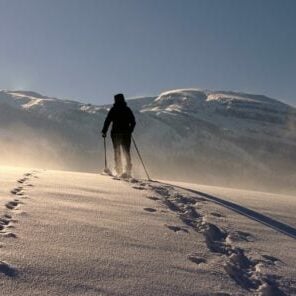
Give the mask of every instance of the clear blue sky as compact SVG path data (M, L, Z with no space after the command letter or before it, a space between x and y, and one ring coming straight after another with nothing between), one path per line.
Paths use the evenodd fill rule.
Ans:
M238 90L246 92L265 94L296 106L296 0L291 0L48 0L0 0L0 89L25 89L37 91L47 95L74 99L98 104L112 101L112 94L123 91L128 97L158 94L162 91L175 88L194 87L217 90Z

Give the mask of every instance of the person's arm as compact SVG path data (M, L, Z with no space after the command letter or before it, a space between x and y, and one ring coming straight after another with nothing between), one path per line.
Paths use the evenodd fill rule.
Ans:
M108 113L107 117L106 117L102 131L102 136L105 137L106 137L106 134L108 130L110 124L113 120L113 110L112 107Z

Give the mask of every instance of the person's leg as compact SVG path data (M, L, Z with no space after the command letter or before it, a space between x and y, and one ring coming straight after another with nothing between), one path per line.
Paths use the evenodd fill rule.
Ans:
M131 175L132 166L130 150L131 142L131 135L129 134L124 134L122 140L122 147L126 162L126 173L129 175Z
M121 143L120 136L116 134L112 135L112 141L114 150L114 154L115 168L117 174L120 175L122 173L122 169L121 152Z

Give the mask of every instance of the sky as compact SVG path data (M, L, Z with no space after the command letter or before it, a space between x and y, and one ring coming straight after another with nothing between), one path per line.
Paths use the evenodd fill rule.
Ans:
M197 88L215 90L232 90L266 95L296 106L296 0L118 0L0 0L0 89L37 91L45 95L77 100L88 103L100 104L112 101L114 93L123 92L127 97L154 96L164 91L179 88Z

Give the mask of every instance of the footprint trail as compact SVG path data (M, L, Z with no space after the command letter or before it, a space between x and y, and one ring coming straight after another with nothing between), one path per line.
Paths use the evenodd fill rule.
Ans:
M227 275L238 284L241 288L258 295L265 296L282 295L286 295L279 282L280 279L274 274L267 274L262 271L264 266L275 265L278 259L269 255L261 255L261 259L254 259L249 255L247 251L235 245L238 242L242 241L248 243L254 240L252 234L237 230L227 230L220 228L218 224L209 223L207 220L207 214L204 214L202 208L206 206L210 201L199 195L192 195L192 193L177 189L171 185L154 182L134 181L131 185L134 189L141 190L146 190L149 192L148 199L158 202L162 202L168 209L176 214L185 226L165 225L164 226L176 233L182 232L189 233L188 227L195 231L203 234L206 246L213 256L218 256L224 259L224 269ZM200 257L195 251L186 258L196 265L207 264L207 259ZM216 212L212 212L208 215L218 218L225 218L225 216Z
M0 236L7 238L12 238L16 239L17 235L11 231L14 227L13 223L16 221L13 218L14 213L19 210L20 205L23 204L22 199L28 198L26 190L26 187L31 187L34 185L28 182L33 178L37 178L36 174L37 170L29 173L25 173L21 178L15 182L19 184L9 192L12 194L12 199L5 204L6 211L0 218ZM0 260L0 275L3 274L9 277L13 277L17 275L17 270L6 262ZM5 245L0 245L1 249Z

